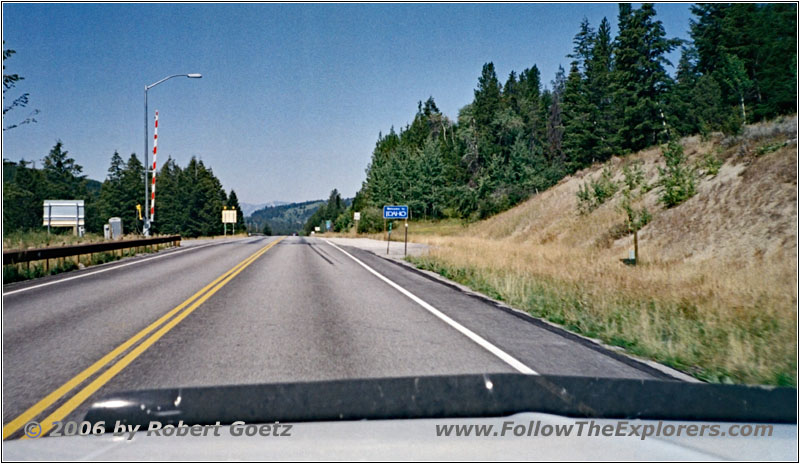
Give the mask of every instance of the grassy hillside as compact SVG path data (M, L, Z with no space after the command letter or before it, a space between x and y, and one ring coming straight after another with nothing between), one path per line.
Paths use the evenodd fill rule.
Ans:
M441 233L412 234L414 240L435 245L429 255L412 259L418 266L430 269L572 330L672 366L709 381L796 385L797 307L797 116L747 127L740 137L711 136L707 141L693 136L680 142L697 174L697 194L680 205L667 209L659 202L659 167L665 166L661 148L653 148L585 169L513 209L464 228L445 223ZM640 166L642 187L635 206L647 208L653 218L639 231L640 265L633 267L620 262L633 247L632 236L624 225L626 216L621 207L625 167ZM584 183L601 178L605 169L618 191L590 213L578 212L578 191Z
M263 230L265 224L269 224L273 234L278 235L286 235L301 231L308 218L322 205L326 202L322 200L315 200L301 203L292 203L276 206L267 207L253 212L245 221L252 230L259 232Z

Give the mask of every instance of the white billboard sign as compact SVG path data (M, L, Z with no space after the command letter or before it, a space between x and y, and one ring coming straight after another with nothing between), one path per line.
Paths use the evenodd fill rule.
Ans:
M84 226L85 219L84 214L84 200L44 200L43 226L56 227L80 227Z

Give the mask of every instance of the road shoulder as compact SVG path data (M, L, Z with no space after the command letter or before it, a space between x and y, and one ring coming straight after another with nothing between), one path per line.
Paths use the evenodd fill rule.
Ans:
M488 303L492 307L519 318L521 323L533 324L622 362L633 367L642 368L646 371L653 370L668 378L688 382L701 383L701 381L685 373L651 360L635 356L627 352L622 348L606 344L600 340L584 336L573 332L555 323L533 316L526 312L510 306L502 301L494 299L459 283L450 280L434 272L418 268L404 259L403 243L391 242L388 255L386 251L386 242L363 238L323 238L340 246L356 248L367 252L379 258L436 282ZM427 252L428 246L424 244L409 243L409 255L417 256Z

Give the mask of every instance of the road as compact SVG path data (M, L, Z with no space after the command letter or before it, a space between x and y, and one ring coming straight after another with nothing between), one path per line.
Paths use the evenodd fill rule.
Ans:
M651 378L659 374L571 338L502 310L490 303L368 252L351 247L334 245L321 238L289 237L254 237L210 242L34 281L3 286L3 411L4 437L18 437L27 420L80 420L93 401L110 392L139 389L442 374L518 372L609 377Z

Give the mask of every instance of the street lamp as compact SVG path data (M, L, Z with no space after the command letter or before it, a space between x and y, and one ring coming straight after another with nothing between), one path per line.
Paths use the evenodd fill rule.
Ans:
M151 220L149 204L149 199L148 174L149 170L148 151L148 90L153 87L157 86L165 81L175 77L202 78L202 75L198 73L193 73L189 74L177 74L166 77L152 84L145 86L144 91L145 103L144 122L144 157L145 177L144 181L145 187L145 210L143 232L145 236L150 236L150 224Z

